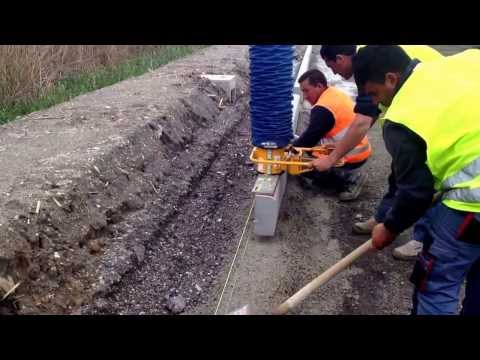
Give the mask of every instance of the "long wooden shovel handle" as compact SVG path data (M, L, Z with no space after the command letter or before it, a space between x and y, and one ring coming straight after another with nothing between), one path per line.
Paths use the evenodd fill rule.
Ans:
M374 249L371 238L369 240L342 259L302 288L296 293L275 309L273 313L277 315L281 315L286 313L291 309L295 307L316 289L326 283L353 263L357 259L368 252Z

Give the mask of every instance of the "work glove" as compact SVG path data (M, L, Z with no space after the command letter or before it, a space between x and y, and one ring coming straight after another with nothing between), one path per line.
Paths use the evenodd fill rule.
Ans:
M366 95L359 95L356 100L356 104L354 110L355 113L364 115L370 117L374 119L377 119L381 112L378 107L373 101L371 97Z
M381 250L386 247L390 245L395 239L397 235L386 228L383 223L380 223L375 226L372 231L372 246L378 250Z

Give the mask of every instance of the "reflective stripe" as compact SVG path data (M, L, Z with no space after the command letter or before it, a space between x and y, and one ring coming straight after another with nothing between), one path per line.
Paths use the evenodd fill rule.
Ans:
M480 175L480 157L479 157L455 174L451 176L443 182L442 188L445 189L453 188L455 185L471 180L476 177Z
M368 151L370 149L370 145L368 144L358 147L355 148L346 154L345 156L350 156L362 153Z
M324 145L325 144L335 144L336 142L333 138L329 137L325 137L320 140L320 144Z
M454 200L464 202L469 202L471 203L480 202L480 188L471 189L463 188L461 189L454 189L450 190L444 194L444 199Z
M334 140L334 141L338 142L343 139L343 138L346 134L349 128L350 127L346 127L333 136L329 137L329 138Z
M347 132L349 128L350 127L347 127L343 129L333 136L332 137L334 140L338 142L339 141L344 137Z

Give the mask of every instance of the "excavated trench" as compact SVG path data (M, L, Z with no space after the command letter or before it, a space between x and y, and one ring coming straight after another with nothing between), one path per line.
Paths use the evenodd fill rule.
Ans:
M83 313L154 314L167 314L193 311L198 304L210 301L213 294L209 291L212 287L230 258L241 228L244 213L251 203L251 189L255 180L256 172L247 160L246 151L250 142L248 119L245 115L219 145L220 149L197 177L192 180L189 191L175 204L175 210L170 217L160 223L146 242L142 264L128 273L106 293L99 297L92 306L84 309Z

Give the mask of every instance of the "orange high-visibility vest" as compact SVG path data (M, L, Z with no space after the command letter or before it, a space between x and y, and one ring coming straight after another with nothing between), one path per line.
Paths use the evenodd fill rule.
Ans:
M344 137L355 117L354 108L354 103L348 95L341 91L333 87L328 87L319 98L315 106L321 106L326 108L333 114L335 121L335 125L320 141L321 144L333 144L340 141ZM357 146L344 156L347 163L355 163L366 160L371 154L372 150L366 135Z

